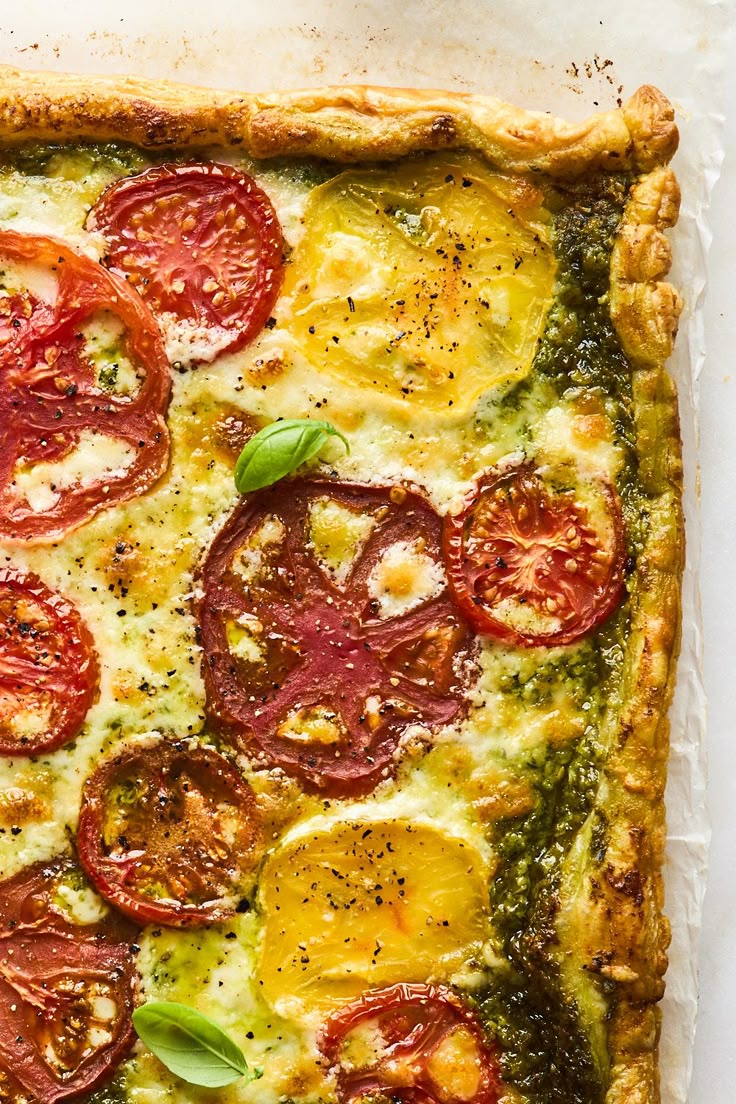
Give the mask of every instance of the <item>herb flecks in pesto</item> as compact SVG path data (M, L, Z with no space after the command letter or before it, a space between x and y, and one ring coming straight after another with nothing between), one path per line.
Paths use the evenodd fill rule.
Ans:
M621 642L628 617L624 608L595 635L554 661L544 662L524 681L512 675L504 691L519 695L530 705L544 703L563 679L578 704L588 704L589 725L581 738L530 760L528 768L537 797L534 809L527 815L499 825L494 845L501 862L490 888L492 910L510 969L495 976L484 994L480 1007L491 1031L500 1044L504 1077L528 1097L530 1104L602 1104L607 1073L597 1066L573 1001L563 994L555 952L555 922L562 865L579 831L592 815L591 853L594 863L605 860L607 823L595 804L606 754L601 722L606 708L615 708L624 656Z
M118 1075L114 1080L91 1093L78 1098L79 1104L126 1104L128 1098L123 1075Z
M502 692L516 695L524 704L537 706L552 701L557 689L564 684L564 689L577 707L581 707L594 691L601 678L600 658L592 641L585 641L580 645L567 650L556 660L548 659L527 672L516 671L500 680Z
M491 1026L500 1049L500 1059L503 1078L534 1104L595 1104L603 1098L604 1089L592 1061L586 1040L573 1010L546 982L533 975L515 975L500 978L497 985L482 998L480 1005L482 1016Z
M581 738L531 758L526 769L536 794L536 804L529 814L498 825L494 846L501 862L490 889L492 910L509 968L494 977L481 1001L482 1012L501 1049L504 1077L532 1104L602 1104L608 1072L598 1066L573 998L564 993L556 957L556 920L561 869L577 835L592 815L591 855L594 862L605 861L607 824L596 803L606 752L603 720L607 709L615 709L624 655L621 639L629 618L625 604L600 632L554 661L543 661L524 679L512 674L503 689L533 707L551 700L562 678L577 707L586 709L588 724ZM501 400L512 410L522 410L532 395L551 389L557 397L573 397L579 390L598 394L626 460L617 482L626 520L630 554L635 557L645 536L646 500L637 474L631 369L612 324L608 304L611 250L624 210L630 181L616 175L553 190L553 241L558 268L555 295L531 373Z
M558 266L554 297L529 380L539 376L552 381L559 395L569 395L579 388L597 392L614 429L616 442L622 449L627 459L617 481L627 528L629 551L634 557L643 546L646 534L646 511L643 492L637 473L631 368L612 323L609 306L611 252L628 196L630 181L624 175L602 176L594 182L555 189L561 206L553 218L554 251Z
M499 871L491 886L492 911L505 942L507 953L517 959L521 949L539 941L534 930L535 924L548 920L551 906L548 900L555 892L561 862L592 807L598 784L602 753L596 726L592 723L580 740L549 751L540 764L530 768L537 796L536 806L529 814L503 826L495 842L495 848L501 860ZM544 897L548 903L540 909L540 900Z
M561 207L553 220L553 240L558 269L553 302L533 368L543 374L552 377L561 392L570 386L598 387L627 406L631 393L631 370L612 325L608 305L611 249L621 220L628 191L627 177L601 177L592 185L575 185L560 195Z
M554 945L558 882L562 863L576 835L592 810L598 788L603 751L594 722L579 741L551 750L534 770L537 802L530 814L506 825L494 843L502 863L491 887L491 906L511 969L494 980L481 1003L484 1016L500 1046L504 1077L524 1093L533 1104L598 1104L604 1092L603 1075L597 1068L573 1002L563 996L557 965L550 947Z
M149 152L144 153L135 147L121 142L93 143L79 143L72 147L64 143L51 143L32 141L0 151L0 171L16 170L27 176L46 176L51 178L78 179L103 167L108 172L118 176L127 175L141 170L155 156Z

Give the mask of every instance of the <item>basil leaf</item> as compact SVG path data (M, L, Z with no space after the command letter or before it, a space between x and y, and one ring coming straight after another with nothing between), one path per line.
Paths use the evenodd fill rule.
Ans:
M262 1077L262 1070L250 1069L241 1050L223 1030L207 1017L194 1009L177 1002L160 1001L144 1004L133 1012L132 1019L137 1034L146 1045L172 1073L192 1084L207 1087L222 1087L245 1076L249 1081Z
M245 445L236 464L234 476L237 489L242 495L271 485L297 469L308 460L317 454L329 437L338 436L349 454L348 440L330 422L313 419L293 419L276 421L264 427Z

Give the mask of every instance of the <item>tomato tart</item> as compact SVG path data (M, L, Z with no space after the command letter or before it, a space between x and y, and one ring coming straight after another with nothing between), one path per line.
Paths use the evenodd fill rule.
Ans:
M479 96L357 87L253 96L127 80L1 71L0 90L0 1099L11 1104L133 1104L200 1099L198 1085L228 1104L648 1104L658 1101L657 1044L668 938L661 877L669 704L677 650L682 556L681 465L675 389L666 369L681 304L666 278L680 194L668 163L678 143L671 105L655 88L642 87L624 106L573 124Z

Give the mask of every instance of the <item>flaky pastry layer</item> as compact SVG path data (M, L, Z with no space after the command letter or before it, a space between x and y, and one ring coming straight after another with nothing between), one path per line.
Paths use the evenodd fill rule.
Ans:
M122 139L149 148L175 148L219 144L239 146L258 159L280 155L311 155L349 162L401 157L419 150L466 149L478 151L499 168L513 172L541 172L572 177L596 169L649 171L668 161L678 146L672 106L656 88L643 85L621 109L598 113L574 124L541 112L525 111L494 98L448 92L355 86L255 94L239 94L129 77L82 77L75 75L25 72L0 66L0 138L4 140L45 139Z

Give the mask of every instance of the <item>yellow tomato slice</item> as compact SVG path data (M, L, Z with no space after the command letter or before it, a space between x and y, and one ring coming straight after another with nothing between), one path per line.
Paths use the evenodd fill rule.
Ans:
M369 388L393 403L461 415L469 413L482 392L500 381L525 374L532 362L551 298L555 264L548 238L548 217L541 191L528 182L492 172L479 158L431 156L384 168L346 171L312 191L306 210L303 235L287 268L284 296L294 298L290 328L310 362L348 383Z
M264 996L279 1013L299 1020L328 1010L370 988L398 982L448 981L476 954L489 934L487 901L488 867L479 850L462 838L433 825L401 819L385 820L345 820L287 840L270 856L263 873L260 893L265 925L259 976Z

